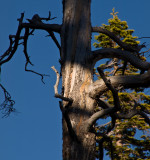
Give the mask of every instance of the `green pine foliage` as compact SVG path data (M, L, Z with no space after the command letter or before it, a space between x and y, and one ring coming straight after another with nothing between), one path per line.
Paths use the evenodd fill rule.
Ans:
M117 120L116 124L115 129L111 131L108 135L112 141L112 147L109 141L104 142L104 148L107 152L107 155L111 156L112 153L115 160L144 160L142 159L150 160L150 126L144 121L145 120L138 115L131 118L132 119L127 119ZM134 90L125 90L123 89L118 93L122 108L120 113L127 114L135 107L135 104L141 104L136 106L137 109L142 109L145 111L150 111L150 96L145 94L143 88L138 88ZM132 29L128 29L127 21L121 21L113 9L113 11L111 14L113 17L108 20L108 25L102 24L102 28L106 29L112 32L117 36L124 42L131 45L135 46L141 42L136 40L138 37L132 35L135 31ZM140 74L140 71L133 66L128 63L118 59L114 58L115 59L109 59L106 63L99 66L105 71L105 75L108 77L112 75L131 75ZM96 41L93 45L97 48L119 48L119 45L117 44L111 39L107 35L99 33L101 34L95 36ZM113 99L112 94L109 90L108 92L104 94L105 99L109 104L113 105ZM96 130L97 132L105 134L109 126L109 123L104 126L97 127ZM137 55L144 61L147 59L142 55ZM97 145L97 151L99 155L99 151L99 145ZM101 141L102 137L100 136L96 138ZM97 107L97 111L101 109L100 107ZM99 80L102 77L98 76ZM95 74L98 75L98 73ZM114 62L116 63L111 63ZM106 118L108 117L103 117ZM113 149L113 154L112 152Z
M110 14L113 15L113 18L110 18L108 21L108 25L102 24L102 28L106 29L112 32L121 39L122 39L122 41L128 44L130 44L134 46L140 43L139 41L136 41L137 37L136 36L132 36L132 35L134 31L133 29L128 29L128 26L126 21L122 21L118 18L117 14L118 12L115 13L114 9L113 8L113 13ZM96 36L95 35L95 39L99 42L97 43L96 41L93 45L97 48L101 48L99 47L106 48L118 48L120 47L106 35L104 34L100 34Z

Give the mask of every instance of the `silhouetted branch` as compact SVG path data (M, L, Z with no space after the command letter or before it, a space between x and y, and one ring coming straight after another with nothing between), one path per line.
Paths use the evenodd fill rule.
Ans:
M118 58L123 60L129 62L135 67L142 70L148 70L150 67L150 63L145 61L143 61L137 56L132 53L130 53L130 52L119 49L110 48L106 48L104 49L100 49L93 51L91 57L89 57L93 60L93 64L94 64L98 61L105 58Z
M30 24L33 25L39 26L40 27L41 26L41 28L38 29L43 29L48 32L51 37L55 43L59 50L60 52L61 48L61 47L53 32L53 29L52 31L49 25L49 27L45 27L47 26L41 21L44 20L48 21L57 18L55 17L51 19L50 17L51 15L50 11L49 14L48 18L42 18L37 14L36 14L31 18L33 19L26 19L30 22L29 25L26 27L31 28ZM24 23L23 25L25 25ZM43 28L42 27L43 26Z
M33 32L29 33L29 28L25 28L24 41L23 46L24 44L24 54L26 58L26 61L32 65L33 65L30 60L27 52L27 42L29 35Z
M20 36L22 30L22 26L21 25L23 20L24 14L23 12L21 15L21 18L18 19L19 23L16 35L14 36L9 35L11 36L9 36L10 41L10 45L6 52L1 56L0 61L0 66L3 66L1 65L7 62L12 58L15 53L17 49L19 44ZM14 37L15 39L13 42L12 38ZM8 57L5 59L3 58Z
M17 111L16 110L14 107L15 101L11 99L11 96L8 92L1 83L0 86L2 88L4 95L5 100L4 100L2 104L0 104L0 110L4 111L2 113L5 115L2 117L7 117L11 114L10 113Z
M52 38L55 43L59 49L60 50L61 48L53 32L55 32L60 33L61 27L61 25L55 24L46 24L41 21L42 20L51 20L55 18L50 18L50 11L49 13L49 17L47 18L40 18L37 14L33 16L31 20L27 19L31 22L29 23L23 23L24 13L21 13L21 17L18 19L19 23L18 28L16 34L17 35L10 35L9 37L10 43L8 48L2 56L0 56L0 66L5 63L9 61L12 58L16 51L19 45L23 43L19 43L20 40L24 39L24 43L25 43L27 42L28 36L32 34L35 29L39 29L47 31ZM21 36L21 32L25 27L25 36ZM26 53L25 55L28 60L29 64L30 63L29 56L28 58ZM31 29L33 30L30 33L26 30L28 30ZM23 44L25 45L27 44Z
M48 76L50 75L42 74L41 74L32 70L27 69L27 66L29 62L27 61L25 65L25 71L34 73L35 74L41 76L41 81L45 84L44 80L43 82L44 76Z
M55 17L51 18L51 12L49 10L49 13L48 18L41 18L41 20L49 21L54 19L58 17Z

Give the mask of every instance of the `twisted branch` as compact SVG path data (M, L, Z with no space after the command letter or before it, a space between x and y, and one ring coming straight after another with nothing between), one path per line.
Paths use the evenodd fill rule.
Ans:
M123 42L112 32L108 31L108 30L101 27L92 27L92 32L97 32L102 33L108 36L113 40L122 48L125 50L138 53L144 46L145 48L145 45L138 45L135 47L134 47L131 45L127 44Z
M56 82L54 86L55 97L58 98L62 99L62 100L71 102L72 104L73 100L70 98L68 98L63 96L59 94L58 93L58 86L60 77L59 73L54 66L50 67L53 69L56 74L56 78L57 76L56 81Z

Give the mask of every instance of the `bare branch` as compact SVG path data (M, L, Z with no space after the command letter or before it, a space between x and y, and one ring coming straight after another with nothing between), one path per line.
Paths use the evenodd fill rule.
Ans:
M33 24L37 26L41 26L41 25L45 26L45 24L41 21L44 20L48 21L54 19L53 17L52 19L50 18L51 14L49 11L49 15L48 18L42 18L37 14L36 14L31 18L33 19L27 19L30 23L28 24ZM50 27L47 28L46 27L42 28L39 29L42 29L48 32L51 37L55 43L59 50L60 52L61 48L61 47L55 36L53 32L53 29L52 31ZM31 26L28 26L28 28L31 28Z
M106 86L107 86L110 91L111 89L112 95L113 93L114 105L118 111L120 108L120 103L117 90L112 86L111 81L106 78L101 68L99 67L97 67L97 69Z
M116 88L119 86L122 86L124 88L128 88L145 87L149 87L150 85L150 71L149 69L146 73L139 75L130 75L126 76L122 75L118 76L113 76L109 77L110 80L113 87ZM104 80L98 80L93 83L94 84L89 85L89 95L90 97L95 99L101 95L106 91L108 90L108 89L104 82L102 81Z
M50 75L42 74L41 74L32 70L27 69L27 66L29 62L28 60L25 65L25 71L34 73L35 74L41 76L41 79L42 83L46 84L45 83L44 80L43 82L44 76L48 76Z
M22 26L23 28L27 27L33 29L38 29L42 30L51 31L55 32L60 33L61 29L61 25L55 24L49 24L41 23L37 24L29 23L22 23Z
M150 120L148 116L146 116L148 115L143 112L141 110L138 114L144 118L146 123L148 123L150 126Z
M11 114L10 113L17 111L16 110L14 107L15 101L11 99L11 96L8 92L1 83L0 86L2 89L3 90L5 99L3 103L1 104L0 105L0 110L4 111L2 113L5 115L2 117L7 117Z
M59 73L55 68L54 66L50 67L55 71L57 77L56 82L56 84L54 86L55 97L58 98L59 98L65 101L73 102L74 101L70 98L65 97L59 94L58 93L58 86L60 77Z
M29 28L25 28L25 33L23 38L24 40L24 44L23 42L24 48L24 54L26 59L25 70L25 71L30 72L31 72L40 76L41 76L41 81L45 84L43 80L44 78L44 76L48 76L50 75L41 74L32 70L27 69L28 64L29 62L32 66L33 65L30 60L27 52L27 42L29 35L32 35L33 31L33 29L30 33L29 30Z
M24 46L24 54L26 58L26 61L32 65L33 65L30 60L27 52L27 41L30 34L29 32L29 28L25 28L24 42L23 44Z
M89 119L84 122L85 123L85 127L87 131L89 131L91 127L96 121L97 120L102 117L107 115L112 114L116 112L116 108L114 107L112 108L104 109L93 114Z
M148 38L150 38L150 37L138 37L140 38L136 38L136 40Z
M21 18L18 19L19 23L19 24L16 35L15 34L15 39L16 40L12 41L12 37L10 35L9 37L10 41L10 45L6 52L1 56L0 61L0 66L5 63L7 62L12 58L16 51L17 50L20 38L20 35L22 30L22 26L21 25L23 20L24 14L23 12L21 15ZM4 59L7 55L8 57L5 59Z
M58 17L55 17L51 18L51 12L49 10L49 13L48 18L41 18L41 20L49 21L54 19Z
M114 107L114 106L111 105L105 101L100 99L101 98L97 98L96 101L99 107L104 108L102 109L106 109Z
M12 47L12 46L14 42L15 41L13 41L11 36L9 36L10 43L8 48L2 56L0 56L0 64L1 62L5 57L9 56L9 55L11 52L13 48Z
M50 37L52 38L59 50L60 51L61 51L61 47L53 32L52 31L48 31Z
M150 63L148 62L143 61L133 54L127 51L124 51L120 49L107 48L105 49L99 49L92 52L93 53L91 59L92 57L92 59L94 63L94 64L98 61L105 58L118 58L126 61L131 63L134 66L139 69L144 70L148 70L150 67Z
M117 119L130 119L134 116L138 114L138 110L134 109L132 110L128 113L126 114L118 113L115 115Z
M71 137L78 142L79 142L79 140L73 128L69 117L67 108L69 108L67 106L65 107L64 108L61 101L59 101L60 108L62 112L63 116L64 120L65 119L68 129L69 132ZM68 102L71 103L73 102ZM68 105L70 105L69 103Z
M104 155L103 151L104 153L103 148L103 144L105 141L110 142L111 158L111 160L115 159L114 158L113 149L112 139L108 136L106 134L98 133L98 136L104 137L99 140L97 140L97 142L99 145L99 154L100 152L99 156L99 160L103 160L103 155L104 157L103 153Z
M101 27L92 27L92 32L97 32L102 33L108 36L118 44L119 46L128 51L134 52L138 52L137 53L144 47L146 47L141 45L141 46L136 45L138 46L134 47L121 41L114 33L107 30Z
M53 31L56 32L60 33L61 27L61 25L53 24L45 24L40 20L51 20L50 15L51 15L49 12L49 17L44 19L45 18L41 18L37 15L34 15L32 19L28 21L30 21L30 23L23 23L24 13L21 13L21 17L18 19L19 23L16 35L11 35L9 36L10 42L10 44L8 48L5 53L1 56L0 57L0 66L5 63L9 61L12 58L16 51L19 45L23 43L19 43L19 40L24 39L24 45L26 46L28 37L30 35L33 33L34 29L41 29L47 31L52 38L55 43L59 49L60 51L61 49L61 48L53 32ZM26 50L25 50L24 51L24 53L28 62L31 64L32 64L29 59L29 58L26 53ZM25 35L23 36L21 36L21 32L24 27L25 29ZM29 31L30 27L32 29L33 29L29 34ZM27 48L25 47L23 48L26 49Z

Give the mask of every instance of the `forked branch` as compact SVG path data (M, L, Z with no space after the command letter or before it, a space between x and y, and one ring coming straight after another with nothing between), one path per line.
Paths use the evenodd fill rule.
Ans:
M97 67L97 69L100 75L108 89L112 92L113 97L114 101L114 105L117 111L118 110L120 109L120 103L119 99L118 92L112 85L110 80L107 79L102 70L100 67Z
M2 65L10 60L12 60L11 59L15 53L17 49L20 44L20 40L24 39L24 45L26 45L28 37L28 36L32 34L32 31L36 30L34 29L39 29L47 31L52 38L59 49L60 50L61 48L53 32L55 32L60 33L61 27L61 25L55 24L46 24L41 21L44 20L51 20L55 18L50 18L50 12L48 18L41 18L37 15L34 15L32 19L31 20L27 19L31 22L29 23L23 23L24 13L21 13L21 17L18 19L19 23L18 28L16 34L17 35L11 35L9 36L10 44L8 48L5 53L3 53L0 57L0 66L2 66ZM25 36L21 36L21 32L25 27ZM26 53L25 55L28 60L29 64L30 63L29 56L28 58ZM32 30L31 32L27 34L27 33L29 29L33 29Z
M125 89L128 88L145 87L149 87L150 85L150 71L149 69L146 73L139 75L130 75L126 76L122 75L118 76L113 76L109 77L110 80L113 87L116 88L119 86L121 86ZM108 90L107 86L105 84L102 79L100 80L98 80L94 82L94 83L89 86L89 95L90 97L95 99L95 98L100 96L101 95L106 91Z
M143 70L148 70L150 67L150 63L145 61L142 61L139 57L132 53L127 51L124 51L120 49L108 48L104 48L106 49L99 49L92 52L92 57L91 57L93 61L94 64L98 61L105 58L117 58L121 59L130 63L137 68Z
M21 35L22 27L21 25L23 20L24 14L23 12L21 15L21 18L18 19L19 23L19 24L16 35L15 36L11 36L11 34L9 37L10 41L10 45L7 50L0 58L0 66L3 66L1 65L7 62L12 58L16 51L19 45L20 35ZM14 41L13 39L14 37Z

